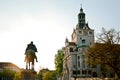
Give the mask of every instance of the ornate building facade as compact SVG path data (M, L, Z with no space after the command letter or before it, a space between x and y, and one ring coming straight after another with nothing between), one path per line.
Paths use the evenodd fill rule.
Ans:
M65 44L65 50L64 54L63 67L63 80L73 80L74 78L76 79L88 77L99 77L100 75L100 66L98 65L92 66L86 63L87 57L85 57L85 52L89 46L92 46L90 45L94 44L94 30L89 27L88 23L86 23L85 17L85 13L84 13L82 8L81 7L80 12L78 15L78 24L77 24L75 29L73 29L73 32L71 36L71 43L66 37Z

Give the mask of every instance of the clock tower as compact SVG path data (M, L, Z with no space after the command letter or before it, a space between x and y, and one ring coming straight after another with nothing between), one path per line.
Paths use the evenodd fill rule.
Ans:
M89 27L88 23L86 23L85 18L85 13L84 13L82 8L81 7L80 12L78 15L78 24L76 25L76 29L74 29L72 35L71 34L72 38L71 39L73 43L74 41L77 45L77 47L80 46L84 45L85 46L89 46L93 44L94 42L94 30Z
M94 30L89 27L88 23L86 23L85 16L85 14L82 8L81 6L80 13L78 15L78 22L75 29L74 28L71 36L71 41L70 43L68 39L66 39L65 44L64 60L63 61L63 78L66 80L75 80L81 78L96 77L100 76L99 69L100 71L98 64L96 67L92 68L92 66L86 63L87 57L85 56L85 52L89 46L92 46L90 45L94 44Z

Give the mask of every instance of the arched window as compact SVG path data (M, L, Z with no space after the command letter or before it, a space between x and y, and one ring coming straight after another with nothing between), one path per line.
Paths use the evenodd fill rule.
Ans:
M85 43L85 39L83 39L82 41L83 45Z
M98 77L97 74L97 72L93 72L92 75L92 77Z

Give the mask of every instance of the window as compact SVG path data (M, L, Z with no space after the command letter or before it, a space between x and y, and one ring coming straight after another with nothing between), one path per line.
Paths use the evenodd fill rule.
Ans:
M80 74L80 71L78 69L77 74Z
M73 52L73 48L70 48L70 52Z
M85 60L83 60L83 64L82 67L85 68Z
M90 30L89 34L92 35L92 32Z
M90 46L92 44L90 41Z
M74 63L73 67L76 68L76 65Z
M78 50L81 54L82 50L80 47Z
M112 78L115 77L114 73L110 73L110 77Z
M80 41L82 39L80 36Z
M80 61L78 61L78 68L80 68Z
M78 59L80 59L80 56L78 56Z
M82 31L79 31L79 34L82 34Z
M83 69L82 72L83 76L85 73L85 71Z
M83 45L85 43L85 39L83 39L82 41Z
M93 72L92 75L92 77L97 77L97 72Z
M85 69L84 73L87 74L87 71Z
M79 69L78 71L73 71L73 75L77 74L81 74L80 73Z
M90 76L92 72L91 71L90 69L88 72L88 73Z
M73 74L76 74L76 71L73 71Z
M82 19L84 18L84 15L80 15L79 18Z

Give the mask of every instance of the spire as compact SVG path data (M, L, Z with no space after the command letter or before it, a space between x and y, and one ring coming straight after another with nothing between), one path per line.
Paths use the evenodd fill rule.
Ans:
M78 15L78 22L79 28L83 28L85 24L85 13L84 13L82 8L82 4L81 3L80 13Z
M82 5L81 3L81 7L80 12L83 12Z
M81 4L81 9L82 7L82 2Z
M67 36L65 42L66 43L68 43L69 42Z
M67 37L66 38L65 43L66 47L69 43L69 41Z

